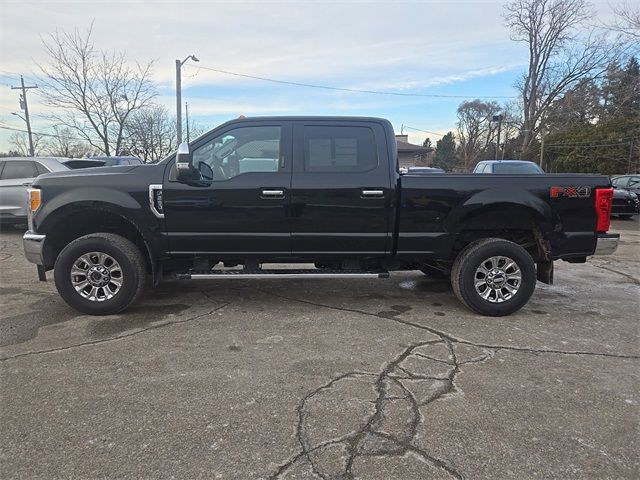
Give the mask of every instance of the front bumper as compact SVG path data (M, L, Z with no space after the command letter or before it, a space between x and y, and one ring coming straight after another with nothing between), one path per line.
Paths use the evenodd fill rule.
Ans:
M620 234L597 234L596 245L595 250L593 255L608 255L613 254L616 250L618 246Z
M37 234L31 231L27 231L23 237L23 246L26 258L30 262L39 265L45 265L44 254L46 235Z

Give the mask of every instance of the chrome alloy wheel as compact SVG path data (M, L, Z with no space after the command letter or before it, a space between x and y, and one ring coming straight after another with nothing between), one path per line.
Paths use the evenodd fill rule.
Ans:
M91 301L98 302L108 300L114 297L122 287L123 281L123 274L122 269L118 262L108 254L101 252L90 252L82 255L73 262L70 275L72 284L75 290L84 298Z
M515 261L508 257L500 256L493 256L483 261L476 270L474 277L474 285L477 292L482 298L492 303L501 303L510 299L515 295L521 286L522 278L521 272Z

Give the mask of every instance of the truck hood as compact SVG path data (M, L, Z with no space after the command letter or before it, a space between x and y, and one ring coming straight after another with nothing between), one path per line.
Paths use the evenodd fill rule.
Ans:
M124 165L120 166L114 166L96 167L66 170L39 175L38 180L42 179L53 178L77 177L82 176L88 176L93 177L103 175L110 175L127 173L139 167L139 165Z

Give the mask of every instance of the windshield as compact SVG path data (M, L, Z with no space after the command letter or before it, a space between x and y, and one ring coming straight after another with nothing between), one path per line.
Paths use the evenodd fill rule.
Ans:
M535 174L544 173L542 169L536 164L527 162L517 163L493 163L493 173L502 174Z

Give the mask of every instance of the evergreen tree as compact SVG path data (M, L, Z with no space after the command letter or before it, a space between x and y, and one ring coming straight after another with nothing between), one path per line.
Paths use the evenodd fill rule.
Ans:
M450 131L441 139L436 142L435 156L434 159L433 166L440 168L446 171L451 171L456 163L456 146L454 134Z

